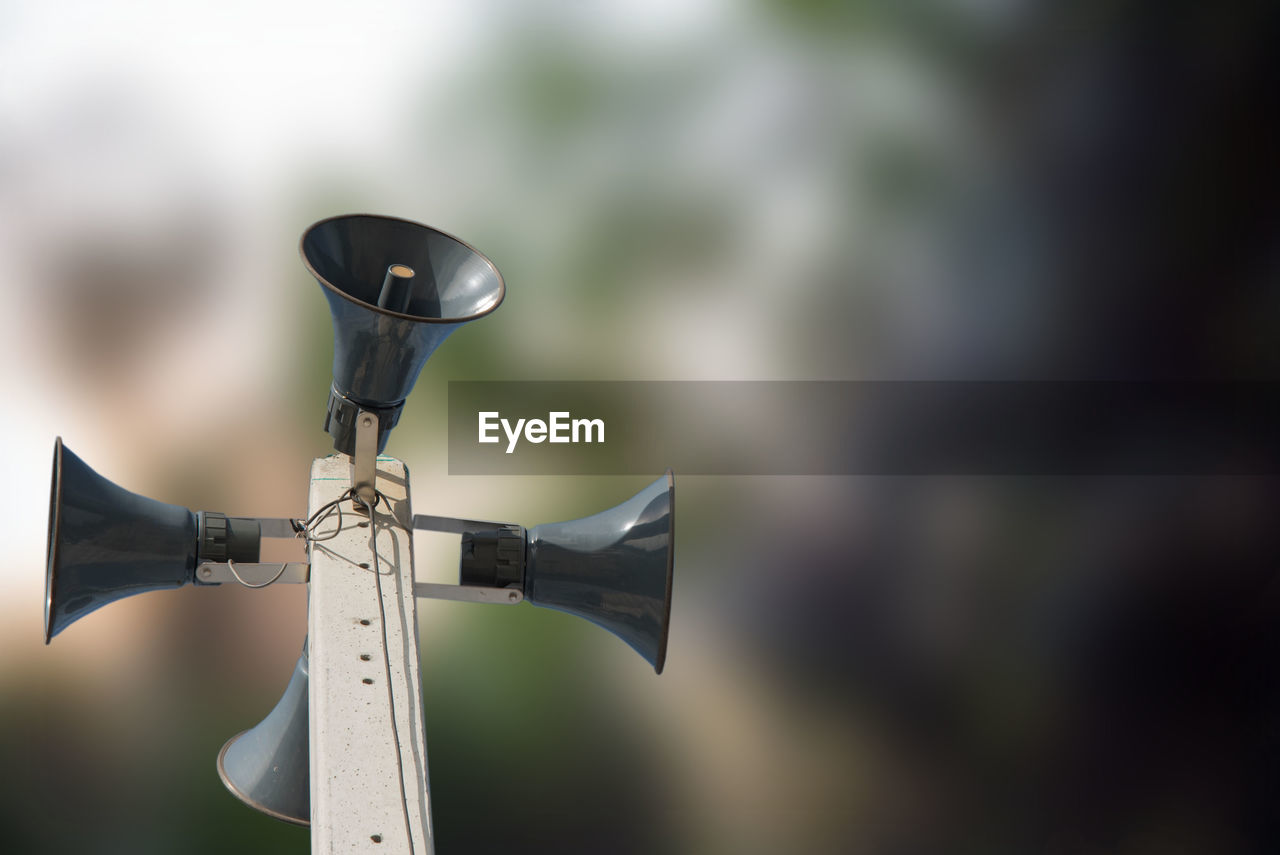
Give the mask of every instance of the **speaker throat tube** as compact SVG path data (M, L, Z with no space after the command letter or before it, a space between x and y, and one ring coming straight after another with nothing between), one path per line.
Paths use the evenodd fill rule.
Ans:
M415 271L407 265L395 263L389 266L376 304L381 308L402 313L407 313L413 296L413 279L415 275Z

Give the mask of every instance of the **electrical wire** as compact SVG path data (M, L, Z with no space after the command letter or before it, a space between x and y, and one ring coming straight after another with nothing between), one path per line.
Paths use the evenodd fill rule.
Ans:
M232 559L228 558L226 562L231 573L238 583L247 588L254 589L264 588L278 581L288 567L288 562L282 563L279 570L270 580L260 583L251 583L242 578L236 570L235 563Z
M381 576L376 540L377 526L372 504L361 496L356 495L356 501L363 505L369 515L370 527L370 549L373 555L373 567L378 603L380 623L383 640L382 648L387 680L387 690L393 741L395 748L399 785L402 803L402 814L411 855L415 852L415 848L408 807L407 794L404 780L405 776L396 715L386 623L386 614L382 591ZM376 493L375 501L387 498L380 493Z
M301 523L301 528L296 532L296 536L300 537L310 543L320 542L332 539L342 531L342 503L355 497L355 489L349 489L336 499L327 503L319 508L307 519ZM316 537L311 533L332 514L336 508L338 515L338 524L334 531L322 537Z
M338 498L323 505L306 520L295 519L291 521L296 536L309 543L317 543L332 539L341 532L343 520L342 503L352 498L355 494L353 489L349 489ZM288 568L288 562L282 563L274 576L265 582L255 583L248 582L238 573L234 561L228 557L226 562L231 573L237 582L244 587L252 589L261 589L277 582ZM314 536L313 531L330 516L336 508L338 515L338 524L334 531L321 537Z

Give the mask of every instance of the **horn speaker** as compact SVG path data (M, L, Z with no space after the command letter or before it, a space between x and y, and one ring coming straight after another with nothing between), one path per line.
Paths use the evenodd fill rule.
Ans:
M218 773L223 783L234 796L252 808L280 820L305 826L310 824L308 684L309 659L305 644L282 698L265 719L256 726L233 737L222 747L217 760Z
M460 583L490 587L520 586L529 602L585 618L623 639L661 674L665 662L670 618L673 572L674 477L670 470L630 499L609 510L581 519L535 526L522 533L519 526L463 533Z
M304 264L320 284L329 303L334 327L333 373L325 426L339 452L354 453L356 415L361 409L379 417L378 452L382 451L424 363L442 342L461 325L489 314L501 303L506 289L498 269L476 249L449 235L421 224L390 217L364 214L338 216L315 223L303 235L300 248Z
M88 613L121 598L150 591L169 589L196 582L195 569L199 561L258 561L261 529L256 521L231 518L216 512L198 512L131 493L98 474L65 446L59 436L54 446L48 535L45 610L45 642Z

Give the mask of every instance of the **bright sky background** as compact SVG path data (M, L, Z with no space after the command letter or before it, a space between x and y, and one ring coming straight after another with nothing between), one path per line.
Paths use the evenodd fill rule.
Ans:
M455 134L447 116L432 126L429 105L468 96L478 77L498 72L511 45L539 45L551 34L613 58L675 48L696 56L729 15L725 3L627 2L590 9L571 3L524 4L497 0L469 3L372 2L355 5L327 0L177 4L144 1L43 3L21 0L0 5L0 295L10 310L0 314L0 382L9 397L4 435L11 454L5 480L31 488L4 491L0 503L10 561L0 576L0 608L33 614L43 586L44 534L51 437L59 435L95 468L138 493L136 456L170 459L153 443L161 435L198 444L209 415L194 401L215 401L230 381L269 389L269 373L288 368L273 352L291 333L264 325L295 270L299 195L356 186L387 212L426 218L477 204L493 208L498 188L541 211L537 229L572 233L575 220L550 217L537 182L520 191L514 186L534 163L485 103L465 103L466 128ZM127 376L127 400L111 399L111 390L67 381L79 369L56 364L68 332L55 299L58 264L92 238L106 247L152 255L178 240L194 205L235 251L219 253L207 273L220 296L213 306L200 306L200 326L174 327L163 342L150 342ZM578 189L562 188L557 202L565 212L574 192L599 192L589 164L581 163ZM104 324L103 353L123 337ZM472 188L473 175L491 176L492 187ZM149 435L130 435L129 423L149 424ZM100 367L110 384L124 392L111 368Z
M136 2L7 3L0 23L0 96L6 124L28 125L67 98L115 76L162 101L179 129L207 142L209 154L222 159L230 177L257 181L279 167L301 144L377 149L376 141L403 120L403 100L435 71L449 67L464 54L477 22L464 3L363 2L355 15L351 4L334 2L229 2L190 4Z

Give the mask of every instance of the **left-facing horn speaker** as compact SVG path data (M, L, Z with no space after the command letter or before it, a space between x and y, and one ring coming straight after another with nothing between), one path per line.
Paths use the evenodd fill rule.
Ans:
M277 819L304 826L310 824L309 760L309 659L306 644L298 660L289 683L279 702L262 722L230 739L220 751L217 761L218 775L229 791L248 806Z
M194 511L129 492L97 473L66 447L58 437L54 449L47 548L45 615L45 644L74 621L103 606L130 595L173 588L195 581L195 569L199 560L257 562L259 554L260 530L257 521L229 518L220 513Z

